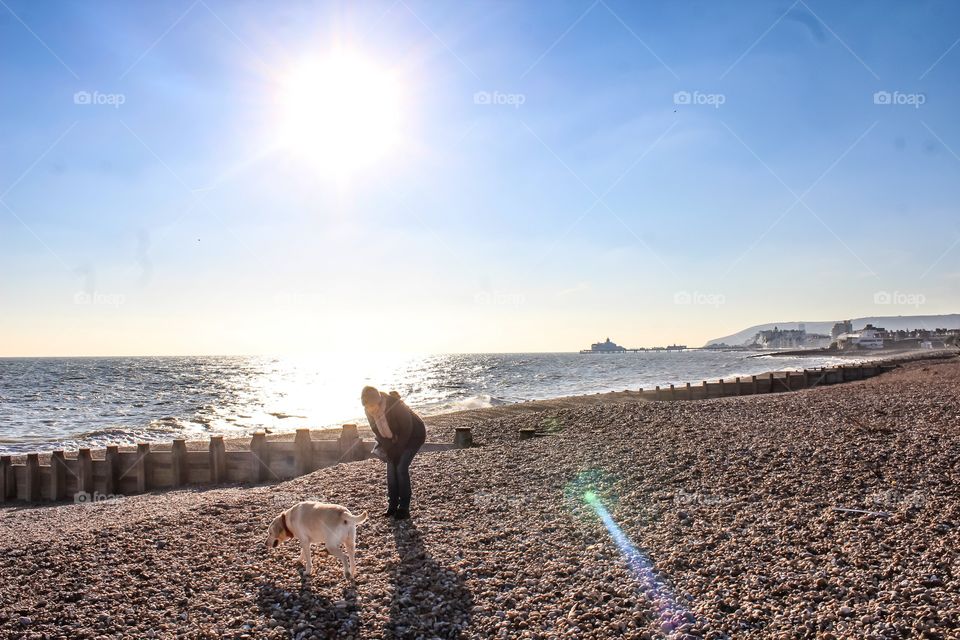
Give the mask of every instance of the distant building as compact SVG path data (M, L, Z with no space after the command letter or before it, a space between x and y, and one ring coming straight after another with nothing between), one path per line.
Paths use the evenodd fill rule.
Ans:
M773 349L796 348L803 346L806 336L805 330L781 330L776 327L772 330L765 330L758 332L754 343L763 348Z
M626 351L626 348L616 344L607 337L605 342L597 343L592 343L590 351L593 352L621 352Z
M837 322L833 327L831 331L831 339L836 340L840 335L853 333L853 328L851 320L846 320L841 322Z
M791 349L824 347L829 345L830 337L819 334L807 333L804 328L794 329L780 329L776 327L772 330L759 331L754 338L753 345L766 349Z
M960 330L956 329L937 328L933 329L905 329L886 331L884 333L884 339L889 342L900 343L907 343L914 340L918 343L925 341L938 341L943 342L953 337L960 335Z
M881 328L877 328L867 324L864 328L857 332L845 333L837 337L837 345L840 350L857 349L884 349L884 339L883 337L885 330Z

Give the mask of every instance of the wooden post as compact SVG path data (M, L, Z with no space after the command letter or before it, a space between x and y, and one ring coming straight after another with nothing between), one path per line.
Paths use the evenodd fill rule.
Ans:
M105 465L106 473L104 494L110 495L119 493L119 484L118 480L119 472L119 450L117 445L107 445L105 455Z
M218 484L226 482L226 454L224 441L222 436L211 436L209 448L210 472L211 483Z
M134 469L137 486L137 491L144 494L149 488L150 484L150 452L148 443L137 443L137 457L134 463Z
M29 501L40 501L39 470L39 459L37 453L29 453L26 457L25 482L26 492L26 499Z
M339 440L339 457L340 461L356 461L365 458L358 432L357 424L350 423L342 425L341 434Z
M655 389L655 400L661 400L661 391L660 386L656 386Z
M805 368L803 371L803 388L810 388L810 378L811 378L809 370Z
M66 488L65 484L66 480L66 468L64 451L58 450L52 452L50 462L50 474L49 497L50 501L58 501L64 498L66 494Z
M775 377L772 371L769 375L769 392L771 393L775 392L774 381L775 381Z
M185 439L174 439L171 451L171 478L173 488L179 488L187 484L189 480L187 462L187 451Z
M303 475L311 472L314 470L313 466L312 443L309 429L302 428L296 430L296 434L294 442L295 471L296 475Z
M250 481L255 483L263 481L267 478L268 466L268 459L267 461L268 450L265 433L262 431L256 431L251 438L250 448L252 454L252 463L250 471Z
M0 502L5 502L15 491L14 483L11 481L12 477L11 455L0 456Z
M670 389L670 400L674 400L676 399L675 394L675 386L671 383L669 387Z
M689 382L685 383L686 395L686 399L692 401L693 397L691 389L691 385Z
M751 378L752 389L752 393L755 395L759 393L758 384L758 380L756 375L752 375Z
M468 448L473 446L472 429L469 427L456 427L455 430L454 444L455 448Z
M720 398L725 397L726 393L725 384L724 380L721 378L719 380L720 394Z
M735 378L736 386L736 395L738 396L742 395L742 386L741 377L737 377Z
M705 379L702 383L703 395L704 399L710 398L709 397L709 392L708 383Z
M94 487L91 452L89 448L82 448L78 450L77 465L77 493L89 494L91 497L94 492Z

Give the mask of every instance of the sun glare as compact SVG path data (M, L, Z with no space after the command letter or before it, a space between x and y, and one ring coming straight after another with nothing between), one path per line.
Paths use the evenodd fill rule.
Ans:
M279 95L280 145L303 162L317 170L341 175L368 167L381 159L400 143L400 82L391 71L358 54L350 52L336 52L324 57L304 62L282 79Z

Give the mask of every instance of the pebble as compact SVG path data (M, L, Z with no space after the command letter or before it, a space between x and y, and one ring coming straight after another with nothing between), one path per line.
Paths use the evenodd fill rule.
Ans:
M904 368L863 382L784 394L687 402L620 402L597 397L552 403L530 403L427 418L432 441L450 441L455 426L472 425L477 448L417 455L411 468L415 496L412 521L398 524L382 518L384 466L373 460L333 467L275 485L179 491L126 497L122 504L70 505L43 509L0 508L0 555L15 561L0 563L0 637L105 637L374 638L389 637L670 638L960 636L960 580L945 559L957 557L960 492L954 457L960 446L960 366L955 362ZM269 553L263 544L268 523L286 505L313 498L339 503L373 516L358 529L357 584L349 586L335 557L314 552L314 575L303 579L298 571L299 546L291 542ZM520 442L519 428L536 428L550 435ZM832 510L837 506L891 514L882 518Z

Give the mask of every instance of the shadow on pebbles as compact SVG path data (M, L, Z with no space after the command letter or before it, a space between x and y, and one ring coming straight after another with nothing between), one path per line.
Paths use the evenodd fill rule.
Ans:
M406 638L419 636L444 638L460 636L460 631L468 626L472 604L472 596L457 573L441 566L433 560L424 546L421 535L415 524L407 522L392 524L394 539L399 558L387 564L385 568L390 577L393 589L388 610L382 609L377 613L384 637ZM292 637L315 638L348 638L360 635L361 615L356 588L345 587L339 600L313 591L312 579L301 575L299 590L293 591L281 584L265 583L260 588L258 601L264 616L270 617L272 627L285 629ZM318 585L324 591L330 590Z

